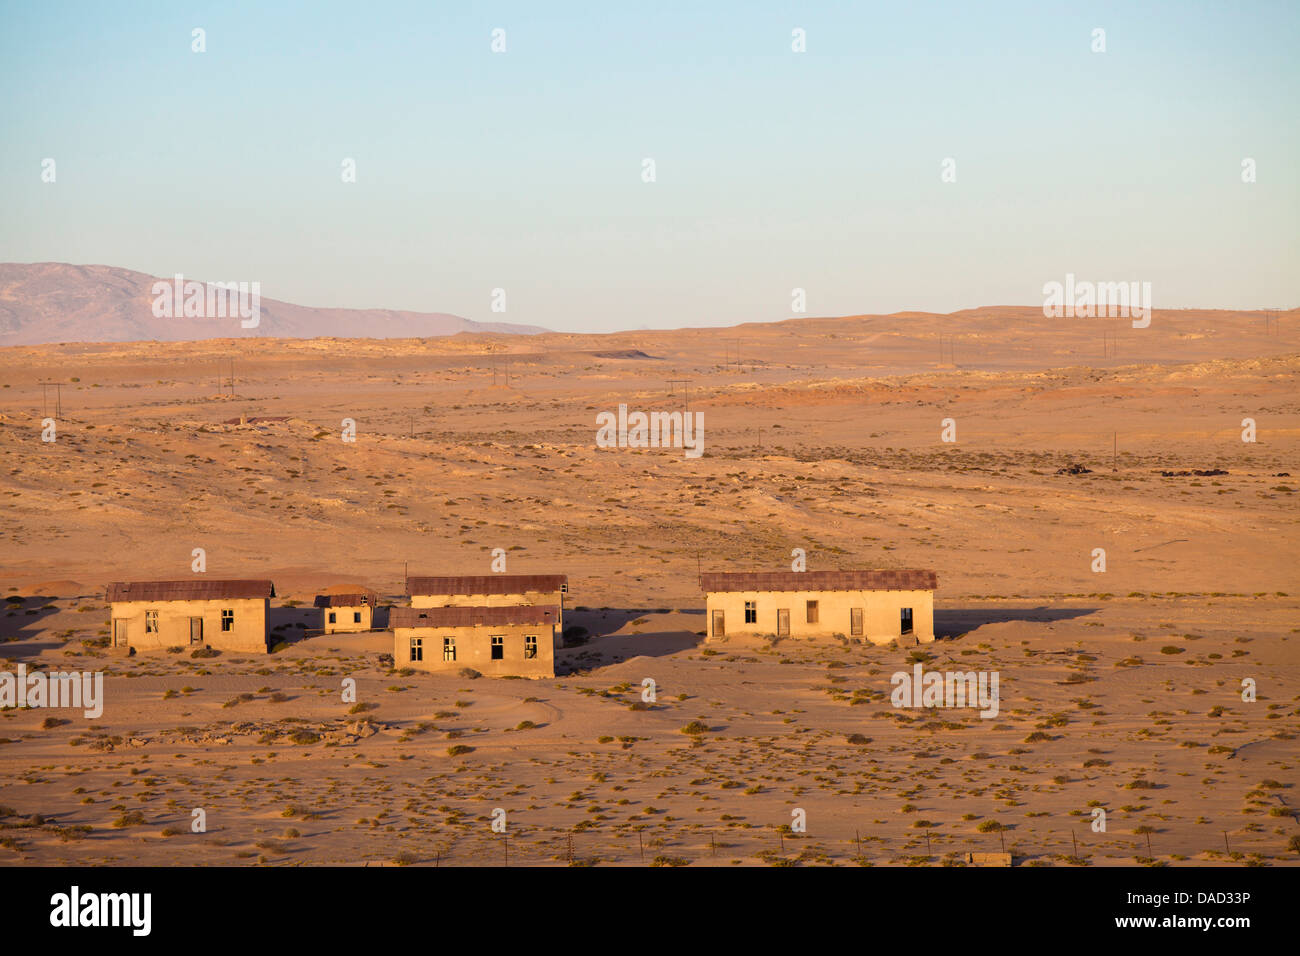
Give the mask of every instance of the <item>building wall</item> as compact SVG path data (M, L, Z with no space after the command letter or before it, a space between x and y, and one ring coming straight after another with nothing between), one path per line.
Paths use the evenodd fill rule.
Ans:
M329 607L322 609L323 630L326 634L335 633L347 633L364 631L372 629L373 613L373 607L369 605L358 605L356 606L347 606ZM359 612L361 616L360 623L354 622L354 614ZM329 617L332 612L336 615L336 623L330 623Z
M439 628L423 627L416 628L400 627L394 629L394 666L434 672L454 672L466 666L489 676L517 676L537 678L554 676L554 627L550 625L512 626L474 626ZM455 638L457 660L448 663L443 661L443 641L445 637ZM491 637L497 635L504 637L504 656L502 660L491 660ZM529 634L537 637L537 656L531 660L524 657L525 638ZM411 660L411 641L413 637L423 639L423 661Z
M832 637L836 635L879 643L887 643L892 640L928 642L934 639L933 592L928 590L901 591L879 590L855 591L803 591L709 592L706 597L707 640L715 640L714 610L724 611L725 634L778 635L778 609L789 609L789 637ZM912 608L913 629L911 634L901 634L901 608ZM854 635L851 628L853 607L863 609L863 635ZM807 623L806 604L808 600L818 601L818 623ZM756 603L757 622L745 623L745 604L748 600Z
M148 601L114 602L110 605L110 634L114 632L117 620L125 621L129 646L144 650L190 645L190 618L201 617L203 644L217 649L265 654L269 648L269 598L181 601ZM158 611L158 633L146 633L146 611ZM233 630L221 631L222 610L234 610Z
M529 606L554 605L560 608L560 617L553 641L553 648L560 648L562 641L564 606L565 593L558 591L540 592L533 591L510 594L484 595L445 594L441 595L411 595L410 606L416 608L455 606L482 606L493 607L525 605Z

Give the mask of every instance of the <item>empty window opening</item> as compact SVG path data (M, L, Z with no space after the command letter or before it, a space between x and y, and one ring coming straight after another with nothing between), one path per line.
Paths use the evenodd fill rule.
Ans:
M353 623L361 623L362 618L360 610L353 613Z
M534 659L537 657L538 645L538 640L536 635L525 636L524 655L525 659Z
M329 612L328 617L328 623L336 623L336 612Z
M900 612L900 624L901 634L909 634L913 632L913 608L902 608Z

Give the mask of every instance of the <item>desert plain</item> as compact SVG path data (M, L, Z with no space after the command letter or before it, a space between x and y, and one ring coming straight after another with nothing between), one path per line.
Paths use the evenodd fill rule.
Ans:
M963 865L967 853L1010 852L1016 865L1294 865L1300 861L1300 314L1158 309L1144 330L1123 319L1048 319L1037 308L993 307L946 315L900 314L603 335L469 335L424 339L242 339L0 348L0 666L105 672L104 713L9 708L0 712L0 865ZM360 583L401 604L403 574L488 574L493 549L503 549L511 573L567 573L570 646L558 652L555 679L507 680L393 671L390 634L310 636L321 620L311 601L322 589ZM786 570L802 548L809 568L928 568L938 572L935 643L879 646L757 637L707 642L698 571ZM189 577L196 547L211 578L272 578L275 651L269 655L109 654L104 586L111 581ZM890 677L920 661L927 670L998 671L1000 710L893 708ZM596 448L596 415L619 408L703 412L705 450ZM342 700L343 679L356 680L357 702Z

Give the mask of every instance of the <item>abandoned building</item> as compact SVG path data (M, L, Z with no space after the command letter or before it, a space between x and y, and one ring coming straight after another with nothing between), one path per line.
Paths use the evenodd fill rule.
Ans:
M707 636L710 641L738 634L780 637L841 637L858 642L886 643L896 640L906 643L928 642L934 640L933 593L937 586L937 573L925 570L852 570L841 571L702 573L700 583L706 594Z
M107 588L106 600L110 605L110 642L114 649L157 649L179 646L206 646L222 650L264 653L270 648L269 599L276 595L271 580L197 580L114 583Z
M564 598L568 591L567 575L506 574L502 573L476 576L406 577L406 592L412 608L467 607L545 606L555 608L557 612L552 648L558 648L562 639Z
M428 671L456 671L469 667L487 676L542 678L554 677L554 646L559 634L560 609L558 605L519 604L499 606L429 606L391 609L389 626L394 635L394 667L407 667Z
M375 591L367 589L347 593L334 593L318 594L315 598L314 606L322 610L322 627L325 634L342 633L352 633L372 630L374 623L374 611L379 597Z

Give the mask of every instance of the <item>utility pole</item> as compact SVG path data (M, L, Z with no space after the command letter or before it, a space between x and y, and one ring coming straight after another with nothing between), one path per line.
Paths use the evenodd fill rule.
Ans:
M668 383L668 396L671 397L675 395L678 388L683 392L685 397L686 409L689 410L689 395L691 380L687 379L670 379Z
M41 380L43 396L43 406L42 417L48 417L49 413L48 406L48 390L52 385L56 390L56 397L55 418L61 418L61 382L56 382L45 380Z

